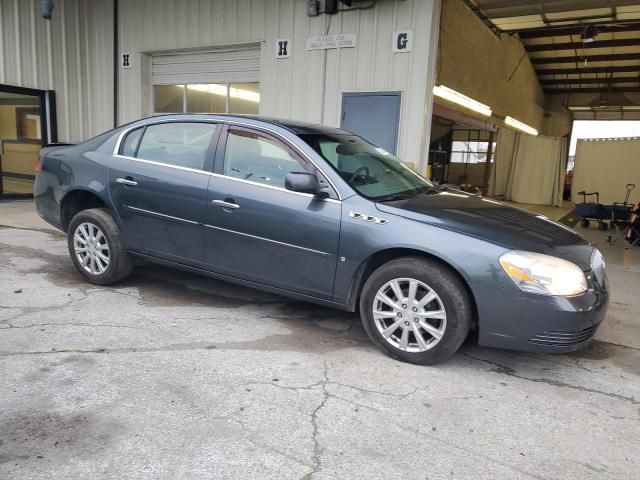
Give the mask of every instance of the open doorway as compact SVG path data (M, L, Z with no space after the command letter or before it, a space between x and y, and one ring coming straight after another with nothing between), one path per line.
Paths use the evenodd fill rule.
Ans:
M32 193L36 165L41 147L45 145L56 141L54 102L53 92L5 85L0 85L0 199L30 197Z
M606 139L619 139L640 138L640 121L626 120L622 121L614 120L576 120L573 124L567 167L567 172L564 190L564 200L576 199L576 195L572 195L574 174L577 160L579 163L578 152L578 141L583 140ZM602 174L607 171L606 158L602 158L603 163ZM618 186L618 189L624 194L623 186ZM637 179L633 178L629 178L628 180L635 183ZM622 194L620 198L625 198Z
M486 192L496 144L496 126L442 106L435 104L432 118L431 137L429 152L429 178L439 184L452 185L463 190L473 193Z

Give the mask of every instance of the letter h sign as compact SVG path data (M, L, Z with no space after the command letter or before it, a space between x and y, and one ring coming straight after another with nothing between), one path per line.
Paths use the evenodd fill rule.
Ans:
M276 46L275 53L277 59L284 58L290 58L290 39L276 39L275 48Z

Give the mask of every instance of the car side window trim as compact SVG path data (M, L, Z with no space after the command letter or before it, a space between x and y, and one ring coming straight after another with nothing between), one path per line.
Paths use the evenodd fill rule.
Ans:
M228 179L279 190L294 194L314 197L313 195L296 192L278 186L237 178L224 174L224 164L230 130L238 130L262 136L278 144L308 171L312 171L319 175L326 186L330 194L330 198L323 199L329 201L340 201L340 197L337 190L333 184L319 167L305 155L301 155L298 149L285 138L257 127L231 123L225 126L224 130L221 134L221 139L215 156L214 175Z
M137 141L135 149L133 155L133 157L137 158L138 152L142 139L144 136L146 132L148 125L145 125L142 129L141 135L139 137ZM134 132L135 130L131 132L127 135L127 136Z
M196 120L189 120L173 119L171 120L149 123L142 126L135 126L121 133L116 143L113 155L119 157L183 170L205 173L211 173L214 162L214 157L220 136L221 132L226 125L218 121ZM148 128L158 125L171 124L188 124L200 124L213 125L215 129L206 150L204 163L202 169L191 168L164 162L160 160L154 159L139 158L139 149ZM133 156L125 155L122 153L127 137L140 129L143 131L137 140L136 147Z
M154 122L146 125L135 125L121 132L118 137L114 146L113 155L120 158L182 170L194 172L252 184L258 186L286 192L293 195L305 196L311 198L315 195L291 191L283 188L235 178L226 176L216 171L219 164L222 169L226 139L226 132L229 127L239 127L248 128L257 132L270 134L288 146L311 163L328 183L331 191L335 194L335 198L320 199L326 202L341 203L342 198L335 185L319 166L306 153L302 152L277 131L260 126L249 125L241 122L223 119L207 120L208 119L186 120L173 118L168 120ZM151 160L146 160L120 154L122 144L127 135L138 128L146 128L147 126L165 123L186 123L184 122L199 123L214 123L220 127L212 140L217 145L213 159L215 167L208 171L198 170Z

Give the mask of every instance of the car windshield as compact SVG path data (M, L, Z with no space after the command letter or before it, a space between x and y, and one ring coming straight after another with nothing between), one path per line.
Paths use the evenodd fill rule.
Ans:
M345 134L317 133L319 134L300 134L299 136L331 165L347 183L363 196L375 201L387 201L413 197L417 195L434 192L436 188L433 184L406 166L397 158L383 149L375 146L355 135Z

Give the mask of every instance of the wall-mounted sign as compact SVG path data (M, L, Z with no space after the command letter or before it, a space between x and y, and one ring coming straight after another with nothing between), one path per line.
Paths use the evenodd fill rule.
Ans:
M307 50L316 50L340 48L350 48L356 46L356 36L355 32L350 34L342 34L308 37L307 40Z
M290 58L290 39L276 39L275 48L275 54L277 59L284 58Z
M403 53L412 51L413 35L413 30L406 30L404 31L398 31L393 33L392 46L392 51L395 53Z
M121 55L121 68L126 69L127 69L131 68L131 54L128 52L123 52Z

